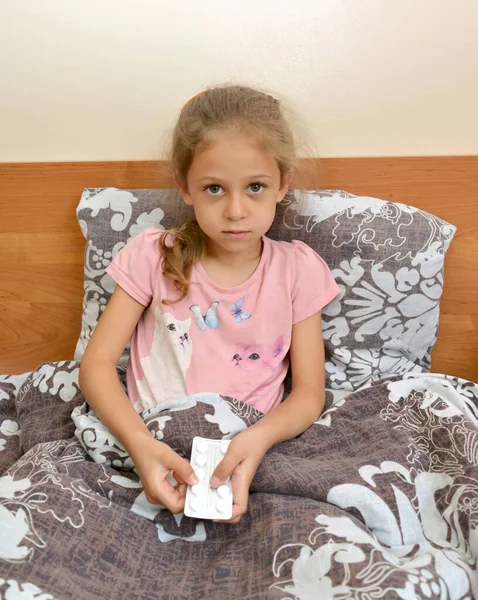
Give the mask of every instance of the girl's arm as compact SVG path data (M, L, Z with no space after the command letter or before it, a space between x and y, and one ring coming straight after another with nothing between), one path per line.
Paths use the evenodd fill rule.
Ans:
M268 449L275 444L295 437L303 432L318 419L323 410L325 399L325 366L324 347L321 326L321 311L293 326L290 354L292 373L292 391L286 399L249 429L260 432Z
M126 293L120 286L116 286L112 296L100 318L86 349L80 366L79 381L80 387L88 403L101 420L123 444L131 456L136 446L142 439L150 435L144 423L125 393L119 381L116 368L118 361L132 334L143 312L145 307Z
M229 522L236 523L247 510L249 487L256 471L263 457L272 446L282 441L295 437L303 432L317 420L323 410L325 397L325 385L324 350L321 326L321 313L319 312L293 326L290 354L292 370L293 385L290 395L279 405L246 430L238 434L232 441L224 458L216 468L211 479L211 487L218 488L231 474L234 500L232 517Z
M133 406L120 384L116 369L116 365L144 310L143 306L126 293L120 286L117 286L96 327L81 362L79 378L80 387L88 403L101 420L121 442L132 458L141 478L147 499L154 504L161 503L175 513L182 511L184 506L185 487L184 483L194 484L198 481L189 463L174 452L167 444L157 441L150 433L142 419ZM168 482L167 477L172 470L180 484L176 489Z

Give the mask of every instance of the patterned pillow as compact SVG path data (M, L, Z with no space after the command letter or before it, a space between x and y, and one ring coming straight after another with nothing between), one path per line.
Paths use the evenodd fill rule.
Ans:
M410 372L430 371L431 351L437 340L439 316L439 304L443 289L444 258L457 228L432 214L413 207L369 197L360 197L341 191L317 191L292 195L285 199L280 223L274 222L271 236L282 240L301 239L315 249L329 265L342 293L323 310L323 332L327 354L326 359L327 388L353 391L379 380Z
M359 197L343 191L320 191L302 192L290 191L278 208L276 218L268 235L274 239L285 240L300 239L316 250L330 266L342 293L323 310L323 331L326 349L326 376L328 388L346 391L351 391L383 379L408 372L430 370L430 354L437 338L440 298L442 293L444 258L456 228L438 217L409 206L368 197ZM106 266L126 242L146 227L158 224L166 229L182 224L192 216L191 208L185 205L176 190L121 190L114 188L85 189L77 209L78 222L87 241L85 252L85 290L81 333L75 352L75 360L80 360L96 323L114 288L114 282L105 272ZM125 363L128 357L127 349L120 362Z

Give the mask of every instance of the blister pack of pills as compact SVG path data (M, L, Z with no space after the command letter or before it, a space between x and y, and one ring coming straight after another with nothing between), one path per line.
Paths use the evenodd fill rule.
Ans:
M217 440L195 437L193 441L191 457L191 464L199 480L198 484L187 488L184 512L186 516L202 519L227 520L231 518L233 501L232 488L230 479L223 485L216 489L210 489L210 480L216 467L226 454L230 441L226 440Z

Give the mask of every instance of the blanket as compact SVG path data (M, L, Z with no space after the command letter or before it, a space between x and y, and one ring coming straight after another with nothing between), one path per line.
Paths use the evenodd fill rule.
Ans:
M133 464L122 446L90 411L78 387L78 362L45 363L32 373L0 378L0 598L25 600L282 599L453 599L478 598L477 558L478 549L478 385L443 375L415 374L380 383L347 395L328 390L326 409L321 418L299 437L275 446L267 453L252 483L248 513L237 525L194 520L147 502ZM151 434L188 458L194 436L229 439L262 417L257 410L234 399L212 394L193 395L166 403L142 414Z

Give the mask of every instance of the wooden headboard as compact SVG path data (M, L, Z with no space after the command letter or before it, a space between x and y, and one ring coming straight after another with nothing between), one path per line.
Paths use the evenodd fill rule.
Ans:
M82 298L84 240L76 220L75 209L83 188L110 186L133 189L138 188L173 187L171 174L166 163L135 161L136 162L40 163L0 164L0 373L18 373L33 369L42 361L71 359L80 329ZM345 158L320 160L317 180L309 182L310 187L344 189L357 194L369 195L410 204L431 212L459 226L446 260L444 293L442 298L439 337L432 356L432 370L478 381L478 156L450 157Z

